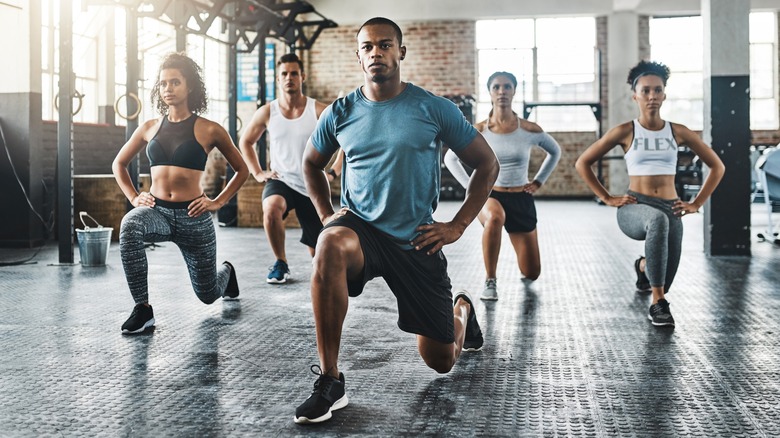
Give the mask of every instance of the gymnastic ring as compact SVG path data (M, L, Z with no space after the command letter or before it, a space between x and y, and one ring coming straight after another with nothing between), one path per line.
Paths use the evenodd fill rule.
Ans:
M78 90L75 90L71 98L78 98L78 104L76 109L71 111L72 115L78 114L82 108L83 103L83 99L85 96L85 94L81 94ZM56 94L54 100L54 106L57 111L59 111L58 100L60 94Z
M243 124L242 119L238 116L236 116L236 119L238 123L237 129L236 130L237 132L241 130L243 126ZM229 119L229 117L226 117L223 121L223 126L225 126Z
M116 115L123 119L128 120L136 120L142 109L142 103L136 94L131 92L128 92L118 97L114 105L114 110ZM136 110L134 113L127 116L122 115L119 109L119 103L121 99L126 96L133 99L136 103Z

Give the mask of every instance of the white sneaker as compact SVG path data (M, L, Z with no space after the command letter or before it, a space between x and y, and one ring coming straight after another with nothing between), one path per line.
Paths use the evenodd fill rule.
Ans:
M490 278L485 281L485 286L483 291L480 297L480 299L488 301L494 301L498 300L497 289L496 282L498 281L494 278Z

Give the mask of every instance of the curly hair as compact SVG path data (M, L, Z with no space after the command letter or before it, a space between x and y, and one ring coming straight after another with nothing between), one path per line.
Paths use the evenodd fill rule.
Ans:
M488 91L490 91L491 83L498 77L504 76L512 82L514 88L516 89L518 83L516 77L511 73L504 71L497 71L490 75L488 79L487 84Z
M202 72L201 67L185 54L183 53L170 53L165 56L159 68L156 81L151 92L151 103L162 116L168 114L168 107L161 98L160 93L159 75L162 70L169 69L175 69L179 71L185 79L188 87L190 90L187 101L189 110L197 115L207 111L208 103L208 99L204 82L202 78Z
M635 90L636 84L639 78L643 76L652 75L659 77L662 81L665 88L668 79L670 75L670 71L668 67L662 63L651 61L641 61L629 71L627 82L631 87L631 90Z

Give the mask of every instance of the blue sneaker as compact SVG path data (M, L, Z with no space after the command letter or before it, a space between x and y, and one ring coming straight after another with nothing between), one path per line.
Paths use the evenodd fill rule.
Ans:
M268 270L270 271L267 278L267 283L274 284L284 284L290 276L289 268L286 262L282 260L277 260L273 266Z

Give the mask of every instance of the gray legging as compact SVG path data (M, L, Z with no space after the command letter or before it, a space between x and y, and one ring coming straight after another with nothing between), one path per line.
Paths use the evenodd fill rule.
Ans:
M178 203L164 202L157 200L155 207L136 207L123 217L120 232L120 253L127 281L135 303L148 303L148 263L143 242L157 242L170 241L176 244L181 251L188 269L192 285L197 296L203 303L210 304L223 295L228 283L230 271L225 264L216 269L216 235L211 214L205 213L196 218L188 217L187 211L188 202Z
M663 286L667 292L676 274L680 260L683 229L681 218L674 215L672 209L675 200L666 200L640 194L632 191L626 192L637 199L637 204L631 204L620 207L617 213L618 224L623 233L632 239L645 241L645 249L646 263L645 272L653 288Z

